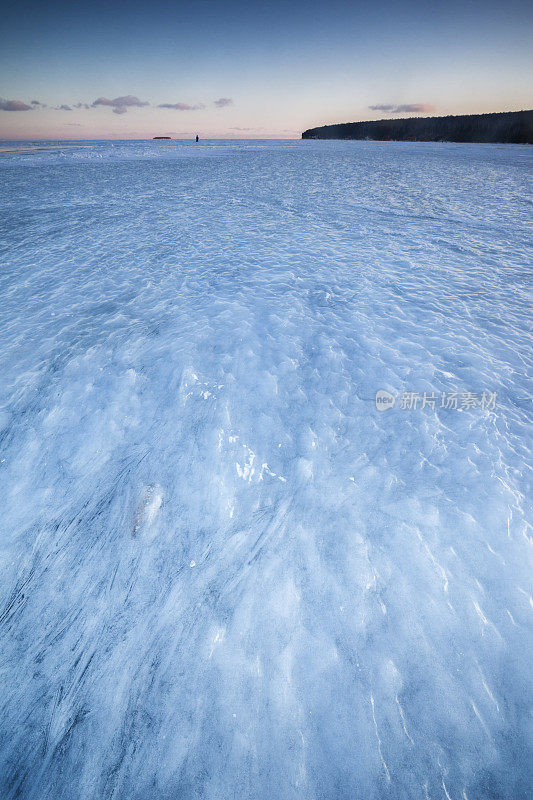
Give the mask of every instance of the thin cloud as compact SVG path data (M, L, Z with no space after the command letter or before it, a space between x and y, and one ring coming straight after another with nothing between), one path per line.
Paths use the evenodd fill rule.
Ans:
M83 109L87 110L91 107L86 103L84 103L80 102L76 104L75 103L74 108L79 109Z
M295 133L300 133L299 129L276 129L260 127L239 127L235 126L228 129L233 131L248 132L256 132Z
M233 105L233 99L225 97L222 97L214 101L214 105L218 108L222 108L227 107Z
M414 113L421 114L430 113L435 111L435 107L429 104L425 103L419 103L415 104L408 104L396 106L393 113Z
M57 107L56 106L56 110L68 111L72 111L72 108L68 105L64 104Z
M156 107L164 109L169 109L181 111L191 111L204 109L206 107L202 104L196 104L192 105L185 103L179 102L174 104L168 103L160 104Z
M0 110L7 111L25 111L32 110L32 106L25 103L21 101L15 100L10 100L0 99Z
M122 114L126 113L128 108L133 107L143 107L149 105L148 101L140 101L138 97L131 95L123 96L112 99L104 97L99 97L92 103L92 107L104 106L111 107L114 113L118 114Z
M369 106L369 110L391 113L391 114L406 113L424 114L433 112L435 111L435 107L427 103L416 103L414 104L404 104L400 105L384 104L378 104Z

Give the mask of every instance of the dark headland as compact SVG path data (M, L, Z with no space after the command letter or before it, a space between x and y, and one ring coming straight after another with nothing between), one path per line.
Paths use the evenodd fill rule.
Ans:
M414 141L445 141L452 142L533 144L533 110L456 116L392 119L327 125L306 130L302 134L302 139L334 139Z

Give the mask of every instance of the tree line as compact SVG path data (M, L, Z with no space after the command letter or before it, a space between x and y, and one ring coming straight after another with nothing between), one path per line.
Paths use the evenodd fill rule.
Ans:
M302 139L356 139L410 141L439 141L456 142L533 144L533 110L523 111L453 116L392 119L327 125L306 130L302 134Z

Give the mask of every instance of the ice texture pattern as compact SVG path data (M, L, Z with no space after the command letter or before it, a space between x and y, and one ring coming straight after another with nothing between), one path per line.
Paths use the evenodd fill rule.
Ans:
M0 542L0 796L5 800L524 800L531 797L532 682L531 433L531 147L361 142L170 142L30 144L0 154L1 229ZM376 391L390 391L397 403L384 413L375 407ZM437 397L437 402L404 407L403 392ZM442 408L441 397L456 392L460 405ZM481 404L482 392L497 392L497 402ZM460 406L465 392L479 402Z

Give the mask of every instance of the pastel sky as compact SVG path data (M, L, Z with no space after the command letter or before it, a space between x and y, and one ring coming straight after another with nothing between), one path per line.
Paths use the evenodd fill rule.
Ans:
M319 124L409 115L474 113L532 108L533 64L533 4L525 0L452 0L432 3L421 0L375 1L255 0L190 0L186 2L109 0L78 4L61 0L11 0L3 12L0 36L0 139L144 138L160 135L189 138L197 133L203 138L298 137L302 130Z

